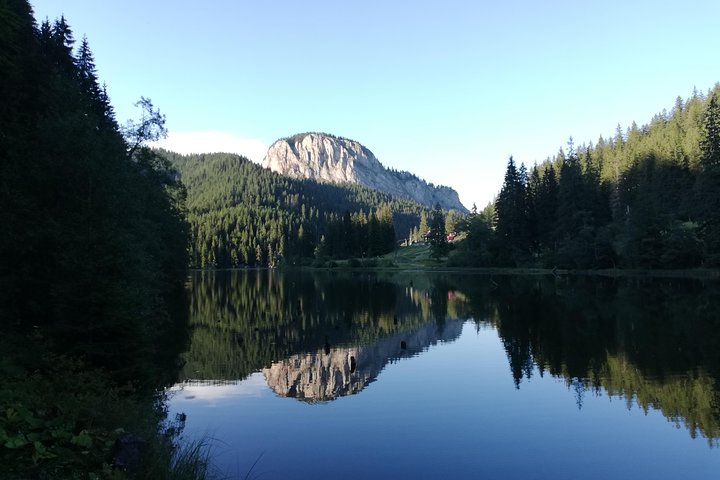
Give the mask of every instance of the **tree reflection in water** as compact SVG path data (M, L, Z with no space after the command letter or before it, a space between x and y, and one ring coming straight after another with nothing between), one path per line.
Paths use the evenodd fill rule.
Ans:
M339 396L356 393L375 380L388 362L417 354L433 344L458 338L464 321L494 327L503 343L516 387L537 373L564 379L580 409L585 395L605 392L644 409L660 409L669 420L686 427L693 437L700 435L713 442L720 438L718 379L720 375L720 290L715 282L681 279L576 277L572 278L467 275L410 273L388 274L333 272L312 273L259 271L197 272L192 282L190 316L193 337L183 374L185 381L236 381L262 369L269 384L279 394L313 402L331 400Z

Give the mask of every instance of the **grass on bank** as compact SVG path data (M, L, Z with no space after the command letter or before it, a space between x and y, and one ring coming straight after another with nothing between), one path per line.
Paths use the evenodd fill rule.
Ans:
M385 255L368 259L332 260L334 259L315 260L310 267L324 269L366 269L394 271L399 270L435 270L504 275L592 275L616 277L625 276L633 276L687 278L720 278L720 270L716 269L700 268L665 270L635 269L619 268L582 270L557 268L513 267L469 267L457 266L455 262L448 262L448 257L442 258L438 261L430 257L430 246L426 244L418 244L409 246L400 246L396 250ZM455 247L459 246L463 239L455 242ZM455 250L451 250L451 258Z
M208 442L184 443L169 433L165 419L166 413L163 395L140 395L130 387L116 385L101 371L89 368L81 361L51 354L41 347L43 339L8 335L0 338L0 380L0 462L3 479L126 479L130 478L177 479L211 479ZM125 434L131 434L144 440L140 465L134 473L117 470L112 464L116 439Z
M342 269L431 269L441 267L445 264L444 260L438 261L431 258L429 245L419 244L405 247L399 247L394 251L381 256L369 258L333 259L316 259L310 266L314 268L331 269L337 268Z

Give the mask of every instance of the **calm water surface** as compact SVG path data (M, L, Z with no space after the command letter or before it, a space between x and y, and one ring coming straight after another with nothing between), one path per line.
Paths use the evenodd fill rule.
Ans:
M215 463L223 474L268 479L337 478L621 479L625 478L720 479L720 319L720 288L716 283L686 280L510 277L412 273L387 274L239 272L197 273L192 280L190 314L193 331L182 380L172 390L169 414L186 413L185 438L213 437Z

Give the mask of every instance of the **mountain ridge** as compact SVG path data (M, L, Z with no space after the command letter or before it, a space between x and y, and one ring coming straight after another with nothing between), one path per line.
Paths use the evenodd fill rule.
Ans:
M368 148L354 140L325 133L307 132L279 139L272 144L262 162L262 166L280 174L301 179L310 179L321 182L334 183L356 183L390 194L396 197L410 199L427 206L432 207L437 203L446 210L452 209L465 213L469 212L461 202L455 189L445 186L436 186L407 171L398 171L385 167Z

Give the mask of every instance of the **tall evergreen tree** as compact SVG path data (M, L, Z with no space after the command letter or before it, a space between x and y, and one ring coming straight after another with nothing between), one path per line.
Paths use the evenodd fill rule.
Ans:
M155 384L162 342L173 326L169 313L169 296L183 283L186 271L186 241L182 189L172 171L153 159L149 151L140 147L133 158L127 158L125 139L114 129L103 129L88 100L96 94L85 87L97 86L91 52L85 41L77 57L72 55L73 33L64 18L35 27L27 1L0 2L0 90L4 96L0 106L0 149L4 153L0 168L0 255L0 327L3 331L23 334L34 331L36 336L47 340L49 348L68 356L82 355L88 364L105 367L116 379L145 387ZM123 349L108 348L122 343Z
M711 266L720 265L720 151L720 111L717 98L720 93L720 84L706 97L696 92L686 101L678 98L670 112L664 110L647 125L633 124L624 132L619 124L611 141L600 137L596 145L577 147L570 141L567 155L562 151L527 175L510 160L503 184L494 206L491 264L520 265L538 264L581 268L623 266L658 268L692 267L701 264ZM519 199L524 187L525 206Z
M529 176L526 190L527 216L528 228L530 239L530 245L531 251L536 252L540 251L540 219L537 209L539 200L542 193L542 181L537 164L532 169Z
M564 160L561 166L558 187L558 210L557 219L558 237L561 239L567 239L575 235L583 224L587 224L589 212L584 209L585 200L584 193L585 192L583 175L578 157L572 151Z
M448 254L449 248L447 237L447 233L445 230L445 216L438 202L435 206L431 214L428 239L430 246L430 256L438 261Z
M77 53L77 76L81 91L88 105L88 109L92 111L97 118L98 122L102 129L118 130L118 126L114 117L114 112L108 97L106 86L100 87L97 74L94 57L88 43L87 37L84 36Z
M709 97L703 118L700 141L700 162L703 168L703 175L699 176L696 185L696 200L694 210L701 223L704 250L703 254L705 265L714 266L720 265L720 107L717 102L718 88Z
M51 29L51 35L49 49L49 59L57 68L62 73L68 76L73 76L77 68L73 59L73 46L75 42L74 36L72 30L64 17L62 15L59 19L55 20Z
M427 214L424 209L420 214L420 218L418 230L419 237L417 240L421 240L425 235L429 233L429 228L428 223Z
M700 140L701 162L706 169L715 169L720 168L720 109L717 98L718 94L714 91L709 98L705 112L703 121L702 136Z
M544 172L541 185L535 203L536 223L537 227L538 241L544 250L554 252L556 245L556 233L558 202L558 184L556 179L555 170L551 165L548 165Z
M496 201L495 210L495 226L497 241L498 260L504 264L517 264L523 261L528 252L530 238L527 214L526 176L524 165L518 170L511 156L507 166L504 183Z

